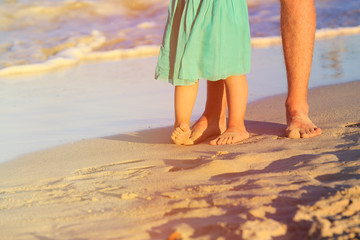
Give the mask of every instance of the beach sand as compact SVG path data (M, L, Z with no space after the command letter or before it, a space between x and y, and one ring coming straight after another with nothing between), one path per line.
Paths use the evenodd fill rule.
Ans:
M54 239L167 239L181 234L182 239L249 239L253 240L282 239L351 239L360 238L360 94L360 81L347 83L310 89L309 96L311 118L324 131L321 136L311 139L290 140L284 137L285 122L284 95L267 98L248 105L246 124L251 137L242 143L228 146L211 146L205 143L189 147L176 146L170 142L171 126L81 141L39 152L27 154L14 160L2 164L0 168L0 238L9 240Z

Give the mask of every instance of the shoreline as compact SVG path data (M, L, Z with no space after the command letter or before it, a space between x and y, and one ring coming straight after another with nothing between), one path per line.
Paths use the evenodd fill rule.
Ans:
M315 88L309 91L310 115L314 122L323 129L323 134L317 138L294 140L283 137L285 127L284 94L260 100L248 105L246 124L251 137L240 144L224 146L210 146L205 143L190 147L180 147L170 143L171 127L151 129L113 136L85 140L26 155L2 164L0 170L0 192L2 200L0 204L0 234L7 239L28 240L41 238L62 239L66 238L105 239L121 238L126 239L166 239L174 232L178 232L186 239L210 238L223 237L227 239L237 238L250 239L266 239L272 237L300 240L308 236L312 239L323 237L341 236L346 240L360 233L357 223L359 206L360 195L358 172L360 168L360 114L359 97L360 81ZM329 226L326 219L333 219Z
M0 108L3 112L0 117L0 129L2 133L0 140L3 150L0 150L0 163L13 159L23 154L40 150L84 139L141 129L150 129L171 125L173 117L173 89L172 85L156 81L153 78L157 57L143 58L109 62L89 63L66 69L57 70L53 72L0 78L0 93L2 97ZM309 88L353 81L360 77L360 69L357 64L360 60L360 35L325 39L316 41L313 64ZM264 48L256 48L252 50L252 70L247 76L249 87L249 102L286 92L286 74L284 65L281 45ZM206 90L205 81L200 81L199 94L194 108L192 121L196 120L201 114L205 104Z

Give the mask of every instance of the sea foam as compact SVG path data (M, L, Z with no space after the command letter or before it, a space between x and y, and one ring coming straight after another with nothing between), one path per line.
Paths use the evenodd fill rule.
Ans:
M67 48L59 52L45 61L44 62L11 66L6 68L0 69L0 76L19 74L23 74L46 71L50 71L58 68L76 65L86 61L121 60L119 59L138 58L151 56L155 56L158 54L160 46L158 45L141 45L133 48L117 49L105 51L97 51L96 49L106 43L106 37L101 33L97 31L93 31L91 35L91 40L88 39L86 42L80 41L71 48ZM321 29L316 32L316 38L317 40L339 36L360 34L360 26L355 27L332 29ZM253 48L266 47L282 44L282 40L280 36L275 36L273 37L262 37L252 38L251 43Z
M330 38L339 36L350 35L355 35L360 34L360 26L355 26L357 27L346 27L334 29L320 29L316 31L315 39L318 40L326 38ZM274 45L282 44L282 40L280 36L275 36L271 37L260 37L252 38L251 43L252 47L268 47Z

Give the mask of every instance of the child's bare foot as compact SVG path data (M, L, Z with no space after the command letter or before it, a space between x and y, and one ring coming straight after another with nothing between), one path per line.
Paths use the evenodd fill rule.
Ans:
M231 129L227 129L225 132L215 139L211 141L210 140L210 145L220 145L231 144L235 144L248 138L249 138L249 133L245 130L233 129L229 128Z
M309 138L317 136L321 134L322 132L320 128L316 127L316 126L310 119L306 111L292 111L290 114L290 111L287 111L287 120L286 137L295 139L302 138Z
M175 128L171 136L171 138L175 144L182 145L188 144L190 136L191 135L191 131L188 124L184 123L182 123L177 127Z
M209 117L204 114L198 120L192 127L191 129L192 133L191 134L189 143L194 144L196 144L203 141L208 138L213 136L217 136L221 134L225 131L226 127L226 114L222 117Z

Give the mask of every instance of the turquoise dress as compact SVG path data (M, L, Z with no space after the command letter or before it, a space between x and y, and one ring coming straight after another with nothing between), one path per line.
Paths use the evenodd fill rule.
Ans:
M221 80L233 75L242 75L250 71L250 64L251 46L248 13L246 0L170 0L167 20L155 74L157 80L165 81L177 86L182 86L195 84L199 78L213 81Z

